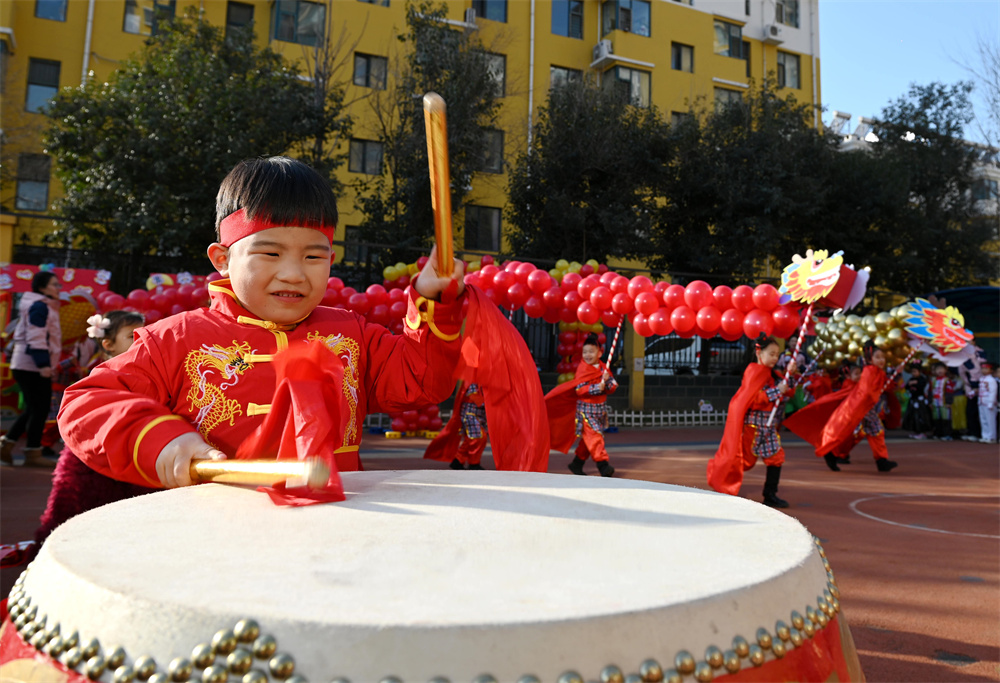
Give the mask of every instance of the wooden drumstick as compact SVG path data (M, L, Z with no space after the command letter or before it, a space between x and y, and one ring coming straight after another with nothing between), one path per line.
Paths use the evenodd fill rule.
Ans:
M303 460L281 459L217 460L198 460L191 462L190 475L194 483L212 482L252 486L272 486L283 481L289 486L299 486L304 485L313 490L322 489L330 477L330 467L319 457L311 457Z
M446 106L442 96L430 91L423 98L432 202L437 250L437 271L439 276L446 277L451 276L454 271L454 256L450 188L450 174L448 160Z

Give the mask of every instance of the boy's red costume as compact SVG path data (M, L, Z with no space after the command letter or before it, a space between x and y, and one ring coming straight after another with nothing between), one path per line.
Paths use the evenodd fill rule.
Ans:
M274 355L296 343L323 344L343 363L341 429L333 446L337 469L347 471L360 469L358 453L364 417L368 412L389 412L442 401L453 388L453 370L459 359L462 300L446 305L411 295L404 336L393 336L386 329L345 310L319 307L297 325L280 325L257 318L239 305L227 279L210 283L211 308L176 315L136 331L136 340L129 351L103 364L67 391L58 418L68 446L91 468L112 478L144 486L162 487L155 474L155 461L165 445L182 434L196 432L208 443L233 458L243 441L264 422L277 390Z
M567 453L578 435L584 435L589 425L578 423L578 402L603 406L606 402L606 393L598 394L589 393L588 386L599 382L606 374L613 383L611 372L603 361L598 361L598 366L593 366L581 360L577 367L573 381L560 384L545 396L546 411L548 417L551 449ZM595 451L590 444L583 442L586 452L594 457L595 461L608 458L602 447ZM607 393L612 393L618 384L614 384ZM603 440L599 432L591 430L595 434ZM585 454L578 452L578 456L585 457Z
M730 401L723 436L716 454L707 464L707 482L715 491L732 495L738 495L742 484L744 471L752 467L758 457L751 451L758 428L744 422L749 411L760 411L769 414L774 404L765 392L766 388L775 386L771 368L756 362L747 366L739 389ZM784 450L779 448L775 453L765 458L767 465L781 466L784 460ZM777 427L781 407L775 413L772 429Z

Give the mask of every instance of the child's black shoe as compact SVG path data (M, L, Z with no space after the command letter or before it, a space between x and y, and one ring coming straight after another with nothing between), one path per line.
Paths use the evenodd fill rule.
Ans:
M451 461L449 465L450 468L454 470L463 470L466 468L461 461L456 458Z
M583 468L585 460L575 457L573 461L569 463L568 468L573 474L580 475L585 475Z
M596 463L600 474L603 477L610 477L614 475L615 470L608 461L599 461Z

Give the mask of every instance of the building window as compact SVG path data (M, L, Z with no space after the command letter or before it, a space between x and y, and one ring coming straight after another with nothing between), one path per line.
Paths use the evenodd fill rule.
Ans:
M721 88L714 88L714 96L716 108L719 109L732 105L739 104L742 100L742 93L738 91Z
M384 90L386 86L387 58L359 53L355 53L354 62L354 72L353 81L354 85L380 90Z
M494 21L503 22L507 22L507 0L473 0L472 7L476 12L475 16Z
M495 86L494 97L505 97L505 86L506 56L492 53L485 53L489 75L493 81Z
M647 37L650 37L650 3L646 0L606 0L602 5L602 21L603 35L615 30L620 30Z
M670 122L671 126L676 127L682 125L687 121L691 120L692 116L691 112L682 112L672 111L670 117Z
M0 40L0 95L4 95L6 92L6 87L7 65L10 52L9 50L9 46L6 40Z
M365 3L376 5L384 7L388 7L390 0L358 0Z
M479 170L483 172L494 173L503 173L503 160L504 134L502 130L484 129L485 141L485 146L483 158Z
M344 240L345 244L343 261L347 263L366 263L368 260L368 246L361 244L361 232L359 226L345 226L345 231Z
M775 13L775 22L797 28L799 27L799 0L776 0Z
M126 0L125 5L125 10L122 30L127 33L138 34L142 33L142 18L137 4L137 0Z
M66 21L67 0L36 0L35 9L35 16L39 18L58 21Z
M315 46L323 36L326 19L326 5L315 2L309 2L305 0L276 0L274 4L272 23L274 27L273 39L306 45Z
M157 35L157 22L171 19L175 16L176 0L159 1L155 0L125 0L125 12L123 22L123 31L127 33Z
M254 15L254 6L245 3L229 1L227 7L226 32L227 38L231 31L242 29L252 24Z
M746 70L746 76L748 79L751 78L751 45L749 41L742 41L742 56L745 62Z
M29 112L40 113L51 98L56 95L59 85L61 62L31 58L30 57L25 110Z
M987 201L1000 199L1000 185L997 180L993 179L982 178L975 181L973 185L972 196L974 201Z
M583 39L583 0L552 0L552 34L579 39Z
M801 88L799 64L800 60L799 56L784 52L779 51L777 55L777 78L779 87L796 88Z
M578 83L582 81L582 71L578 70L555 66L550 66L550 88L556 88L571 83Z
M745 16L750 16L751 12L751 0L745 0L744 5Z
M613 88L632 104L641 107L648 107L650 102L650 73L625 67L615 67L603 73L603 84L605 88Z
M464 249L493 252L499 251L500 241L500 230L501 212L499 208L471 205L466 205L465 210Z
M50 172L50 158L44 154L19 154L15 207L20 210L37 211L46 211L48 206L48 195Z
M742 27L738 25L716 20L714 23L715 32L714 47L714 52L719 55L737 58L742 58Z
M350 172L374 175L380 175L382 171L383 143L369 140L352 139L350 143L349 168Z
M675 70L685 71L691 73L694 71L693 64L693 47L675 42L671 44L672 60L672 68Z

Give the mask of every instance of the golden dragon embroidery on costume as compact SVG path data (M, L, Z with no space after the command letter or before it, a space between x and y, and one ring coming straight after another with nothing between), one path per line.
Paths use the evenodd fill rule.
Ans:
M345 367L343 385L343 393L350 407L350 415L344 433L343 446L349 446L357 436L358 431L357 422L357 409L359 397L359 379L356 359L358 358L359 346L357 340L340 334L336 334L327 336L314 332L307 335L307 340L311 342L316 341L322 342L336 355L343 361Z
M184 363L184 369L191 386L187 396L191 411L196 413L194 422L200 434L207 440L210 432L221 423L228 422L232 427L236 416L244 414L238 400L226 398L225 391L237 383L239 376L252 367L243 358L252 351L248 342L239 343L234 340L233 346L205 345L188 353ZM217 373L220 381L217 385L209 381L209 376Z

